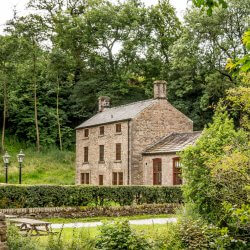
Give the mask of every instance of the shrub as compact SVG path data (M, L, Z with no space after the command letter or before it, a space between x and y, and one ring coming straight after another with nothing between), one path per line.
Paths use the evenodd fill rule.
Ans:
M18 230L17 228L13 226L9 226L8 228L7 235L7 243L9 250L37 250L37 241L34 239L29 238L31 237L24 237L20 235Z
M131 228L130 229L129 222L126 220L118 222L118 221L113 224L109 223L105 223L104 225L100 227L100 235L97 239L95 248L105 250L111 250L122 249L127 250L131 249L140 250L150 249L151 247L149 243L145 238L140 235L136 234Z
M183 176L185 179L185 183L183 187L185 202L191 206L194 214L196 214L209 224L215 225L209 231L204 228L205 232L215 238L214 242L210 240L206 243L204 239L199 241L201 244L209 244L209 247L216 246L224 249L230 246L230 249L250 249L248 244L250 224L249 225L250 210L247 204L249 204L249 191L250 181L249 177L250 169L250 149L249 141L250 135L248 131L241 129L236 130L234 124L227 111L225 111L225 107L219 106L214 116L213 121L204 131L201 137L194 146L189 147L181 154L183 170ZM206 238L204 233L198 235L198 228L202 228L197 220L193 225L196 241L200 237ZM193 244L190 237L186 244ZM189 229L192 224L187 225Z
M247 134L240 130L235 130L233 120L229 118L228 113L223 110L216 110L213 122L203 133L201 137L195 145L188 148L181 154L183 169L183 176L185 179L185 183L183 187L185 201L192 204L195 211L207 221L219 226L226 226L228 218L225 217L223 202L228 202L239 207L243 204L247 202L247 192L245 187L249 184L249 175L250 167L249 163L250 147L249 149Z
M18 185L0 185L0 208L18 208L49 207L72 206L101 206L105 205L118 204L122 206L134 204L149 204L178 203L182 202L182 193L180 187L170 187L160 186L156 187L150 186L120 186L116 187L112 186L69 186L47 185L22 186Z

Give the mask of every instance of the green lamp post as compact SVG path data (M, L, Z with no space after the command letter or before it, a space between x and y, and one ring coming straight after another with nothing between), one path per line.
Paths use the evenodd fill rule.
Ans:
M22 164L24 160L25 155L22 150L21 148L19 155L18 153L17 157L19 164L19 184L23 183L22 182Z
M7 151L6 151L3 157L5 172L5 183L8 183L8 165L10 160L10 156Z

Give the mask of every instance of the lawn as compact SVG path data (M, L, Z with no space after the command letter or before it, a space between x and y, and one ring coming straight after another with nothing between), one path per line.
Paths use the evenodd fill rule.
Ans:
M99 231L98 227L94 227L90 228L82 228L78 229L68 228L61 230L54 230L54 231L59 233L54 237L54 241L58 239L58 235L62 234L61 235L63 242L71 242L73 238L78 238L76 237L87 239L94 239L98 237ZM156 224L152 225L131 225L131 228L135 230L136 232L141 234L145 236L148 239L157 240L160 236L160 238L166 234L168 230L169 224L160 224L162 225ZM49 237L45 236L43 236L36 239L37 240L37 244L42 247L42 246L46 245L49 239Z
M42 220L47 221L56 224L74 223L81 222L93 222L104 221L108 220L108 221L117 219L117 217L89 217L85 218L47 218ZM149 215L145 214L146 215L123 216L119 216L119 220L120 219L137 220L142 219L163 218L167 218L176 217L176 215L174 214L165 214Z
M27 241L24 244L24 248L19 249L26 249L25 244L31 245L30 249L42 250L47 249L68 249L68 247L71 249L93 249L93 242L96 242L97 237L100 233L100 226L96 227L84 228L73 228L57 229L52 231L58 234L47 236L35 237L27 238L21 236L21 240ZM165 223L167 224L138 225L131 225L131 228L135 230L138 235L142 235L150 241L156 241L160 239L167 239L167 236L171 230L172 222L171 224ZM141 216L134 216L114 218L114 217L105 218L106 219L120 222L123 219L130 219L128 220L137 219L162 218L165 217L173 217L176 215L143 215ZM67 219L59 218L57 222L65 223L71 222ZM11 240L16 243L16 236ZM97 217L98 220L102 219L105 217ZM87 222L87 219L83 220L76 220L79 221L83 221ZM79 248L79 246L84 246L83 248ZM56 222L54 219L53 222Z

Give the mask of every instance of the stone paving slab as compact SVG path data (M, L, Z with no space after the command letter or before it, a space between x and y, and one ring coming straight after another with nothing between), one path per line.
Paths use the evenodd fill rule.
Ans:
M154 219L149 219L133 220L129 220L129 223L132 225L147 225L160 224L173 223L177 222L177 218L152 218ZM53 224L51 225L52 229L71 228L87 228L100 226L104 223L100 222L87 222L85 223L81 222L77 222L75 223L57 224Z

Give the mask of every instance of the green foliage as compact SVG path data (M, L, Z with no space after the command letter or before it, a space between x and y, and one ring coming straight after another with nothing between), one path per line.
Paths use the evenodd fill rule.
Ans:
M0 188L0 208L42 207L77 206L82 206L93 205L98 206L109 205L113 203L116 203L122 206L124 205L141 204L151 204L155 203L159 204L168 203L178 203L182 202L182 193L180 187L170 187L130 186L122 186L118 187L110 186L62 186L48 185L34 186L2 185Z
M73 230L70 241L66 241L63 237L63 229L57 234L53 234L45 238L44 242L41 239L32 237L26 237L22 236L17 228L13 226L9 226L7 234L7 243L10 250L80 250L84 249L89 250L94 250L94 240L89 238L86 232L81 231L75 232L75 228Z
M30 238L32 237L23 237L23 236L19 234L19 229L13 226L8 226L7 237L7 244L9 249L12 250L21 250L19 249L26 250L37 250L37 241L33 239Z
M211 236L216 239L212 246L218 246L224 249L248 249L249 227L249 195L250 177L249 179L250 167L249 123L247 118L249 102L248 93L248 88L239 87L229 91L225 103L227 106L218 105L212 122L204 131L201 137L195 145L188 148L182 153L183 175L186 181L183 187L184 194L184 198L188 205L196 216L201 217L206 225L211 223L217 227L211 231L223 234L220 236ZM236 123L239 129L235 129L234 121L229 116L227 109L231 112L231 116L235 118L235 113L240 113L242 119L239 119L240 123ZM195 219L194 223L198 223L197 217Z
M250 30L247 30L244 34L242 39L246 49L247 53L247 54L240 58L234 58L236 59L230 58L228 58L228 61L226 67L229 72L232 72L233 76L237 79L237 78L242 81L245 85L249 86L250 80L250 35Z
M178 236L182 244L182 249L244 249L245 245L239 240L234 239L229 233L227 228L220 228L215 226L211 224L208 224L201 219L195 219L188 217L183 217L178 223L175 228L176 233Z
M236 1L229 0L227 9L215 8L212 16L209 16L201 10L196 8L192 8L186 12L184 19L184 26L180 37L171 48L171 58L169 74L169 99L171 103L194 121L195 129L201 129L210 122L214 112L214 108L221 98L225 98L227 90L240 84L240 80L233 77L233 71L228 72L225 68L229 57L234 61L239 57L248 54L241 39L249 24L250 6L249 1L245 0ZM239 33L235 33L237 29Z
M207 9L207 14L210 15L212 14L214 8L219 6L223 6L221 7L226 8L227 6L227 1L225 0L192 0L194 5L198 7L202 7L203 9Z
M141 236L137 234L130 228L129 223L129 222L125 220L123 221L118 221L114 223L106 223L102 226L100 228L100 234L97 239L95 248L100 249L111 250L120 249L143 249L141 250L150 249L151 247L149 243L148 243L146 239Z
M30 144L36 143L41 149L56 145L62 150L74 148L74 128L97 111L97 98L101 95L111 96L113 106L119 105L152 97L152 82L156 79L164 79L168 81L168 99L179 109L193 120L196 129L202 129L211 119L214 107L220 98L225 96L226 90L236 85L239 80L232 77L234 70L229 73L224 68L228 57L234 63L239 62L234 68L240 68L242 64L237 58L245 58L247 50L243 48L242 37L247 28L250 5L248 0L227 0L228 8L214 8L213 15L209 16L196 8L187 11L183 25L178 19L174 9L167 0L162 0L151 6L145 6L142 0L113 1L99 0L75 1L33 0L28 3L30 14L25 17L16 16L6 24L6 35L1 35L0 58L0 97L2 101L0 107L2 130L7 132ZM223 1L196 1L197 6L206 5L213 7ZM34 10L44 13L40 16L35 14ZM245 34L244 43L248 38Z

